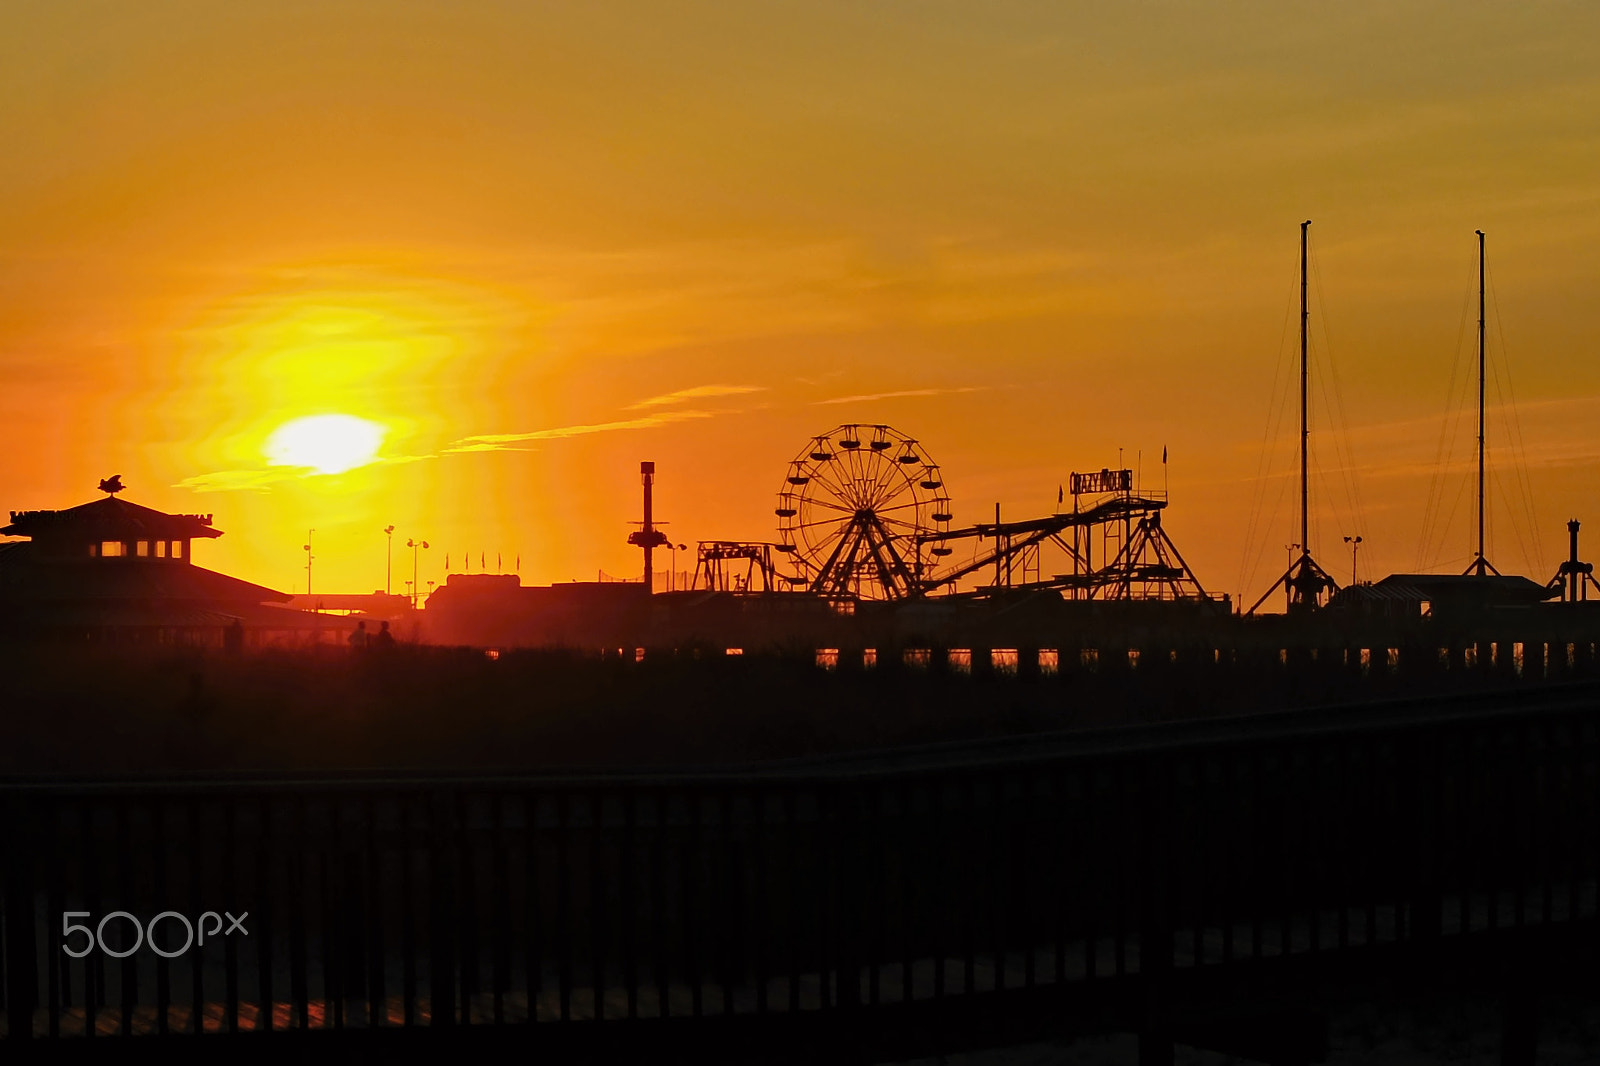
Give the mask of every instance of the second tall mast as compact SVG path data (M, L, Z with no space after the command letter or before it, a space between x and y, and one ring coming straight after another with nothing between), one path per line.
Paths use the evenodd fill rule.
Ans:
M1480 576L1499 573L1488 561L1485 554L1486 472L1486 297L1486 277L1485 232L1477 229L1479 260L1478 384L1477 477L1477 544L1475 558L1466 573Z
M1309 437L1308 414L1308 303L1307 266L1308 232L1311 220L1301 223L1300 333L1301 347L1300 390L1301 437L1300 460L1300 514L1301 538L1300 545L1302 556L1309 555L1308 517L1308 449Z
M1479 249L1479 295L1478 352L1478 432L1477 437L1478 453L1477 488L1477 550L1475 564L1476 571L1481 577L1485 570L1485 515L1484 500L1485 478L1485 388L1486 368L1485 231L1477 230Z

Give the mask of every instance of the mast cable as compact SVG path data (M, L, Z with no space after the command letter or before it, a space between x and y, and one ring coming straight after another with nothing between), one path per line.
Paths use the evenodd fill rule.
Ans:
M1350 420L1343 399L1342 384L1328 326L1330 318L1320 274L1320 256L1314 248L1311 263L1312 275L1318 306L1321 312L1320 320L1324 345L1318 352L1323 357L1319 365L1327 371L1319 377L1324 402L1331 413L1336 459L1342 466L1341 486L1352 512L1348 519L1355 524L1352 533L1365 527L1367 515L1361 492ZM1332 393L1330 401L1328 386L1329 379L1332 383Z
M1502 421L1512 444L1515 485L1521 496L1520 504L1524 509L1523 517L1529 525L1529 539L1532 549L1531 555L1525 549L1524 560L1537 573L1545 573L1546 567L1538 532L1540 527L1536 502L1531 483L1531 471L1528 463L1526 445L1515 395L1514 380L1510 372L1509 349L1505 341L1502 316L1492 273L1490 272L1488 282L1496 329L1501 345L1501 358L1496 366L1497 391L1501 386L1502 374L1504 379L1504 397L1509 406L1509 419L1506 407L1502 407Z
M1279 484L1271 514L1264 526L1261 520L1264 502L1271 483L1287 405L1289 400L1291 376L1285 374L1289 322L1294 306L1293 289L1296 279L1295 270L1292 264L1289 273L1289 293L1286 300L1279 347L1274 366L1274 377L1258 460L1252 504L1245 535L1241 560L1239 585L1242 599L1254 582L1266 549L1267 538L1264 530L1274 526L1291 479L1287 471ZM1258 533L1261 537L1260 545L1255 544Z
M1459 316L1457 341L1450 363L1450 376L1443 419L1441 423L1417 547L1415 565L1418 572L1426 570L1433 552L1433 544L1445 498L1449 464L1453 457L1456 437L1459 431L1459 407L1456 402L1457 392L1461 379L1462 354L1467 320L1469 295L1464 291Z

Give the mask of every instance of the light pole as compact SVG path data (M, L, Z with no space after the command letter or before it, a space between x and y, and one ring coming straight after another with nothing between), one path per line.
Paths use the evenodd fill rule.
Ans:
M673 544L669 541L666 546L669 548L672 571L669 575L669 591L675 591L676 567L675 558L676 550L687 550L687 546L683 544Z
M429 544L424 540L407 539L406 546L413 549L413 579L411 585L412 608L417 609L417 599L420 586L417 580L418 574L418 559L420 550L428 548Z
M307 560L305 568L307 575L307 592L308 598L311 594L311 575L313 558L311 540L315 529L308 529L307 542L303 545L302 549L307 555Z
M1351 585L1354 586L1357 582L1357 555L1359 546L1364 539L1359 535L1355 536L1345 536L1343 539L1345 543L1350 544L1352 552L1352 576Z
M385 527L383 531L386 535L387 541L385 595L392 595L392 538L395 528L392 524Z

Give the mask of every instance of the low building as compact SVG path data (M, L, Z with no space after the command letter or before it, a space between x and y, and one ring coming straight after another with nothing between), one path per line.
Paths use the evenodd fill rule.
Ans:
M107 497L64 510L13 511L0 535L27 539L0 544L0 633L8 639L53 639L217 645L312 641L349 627L348 620L287 609L289 595L194 565L192 555L193 542L222 536L209 514L171 514L118 499L119 479L101 483Z
M489 647L554 647L589 650L635 646L642 640L652 599L642 582L575 582L545 586L523 586L516 575L484 575L450 574L445 584L428 595L423 628L429 643Z
M1404 617L1429 617L1449 620L1480 617L1489 612L1532 608L1560 594L1523 576L1507 575L1393 574L1370 586L1357 586L1341 592L1330 606L1342 606L1346 599L1353 605L1379 606L1384 612Z

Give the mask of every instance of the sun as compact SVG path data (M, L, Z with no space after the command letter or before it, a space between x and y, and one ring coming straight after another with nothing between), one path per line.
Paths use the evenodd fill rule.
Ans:
M310 468L318 474L336 474L374 462L386 432L385 427L375 422L345 414L323 414L294 419L279 426L266 440L263 450L270 464Z

